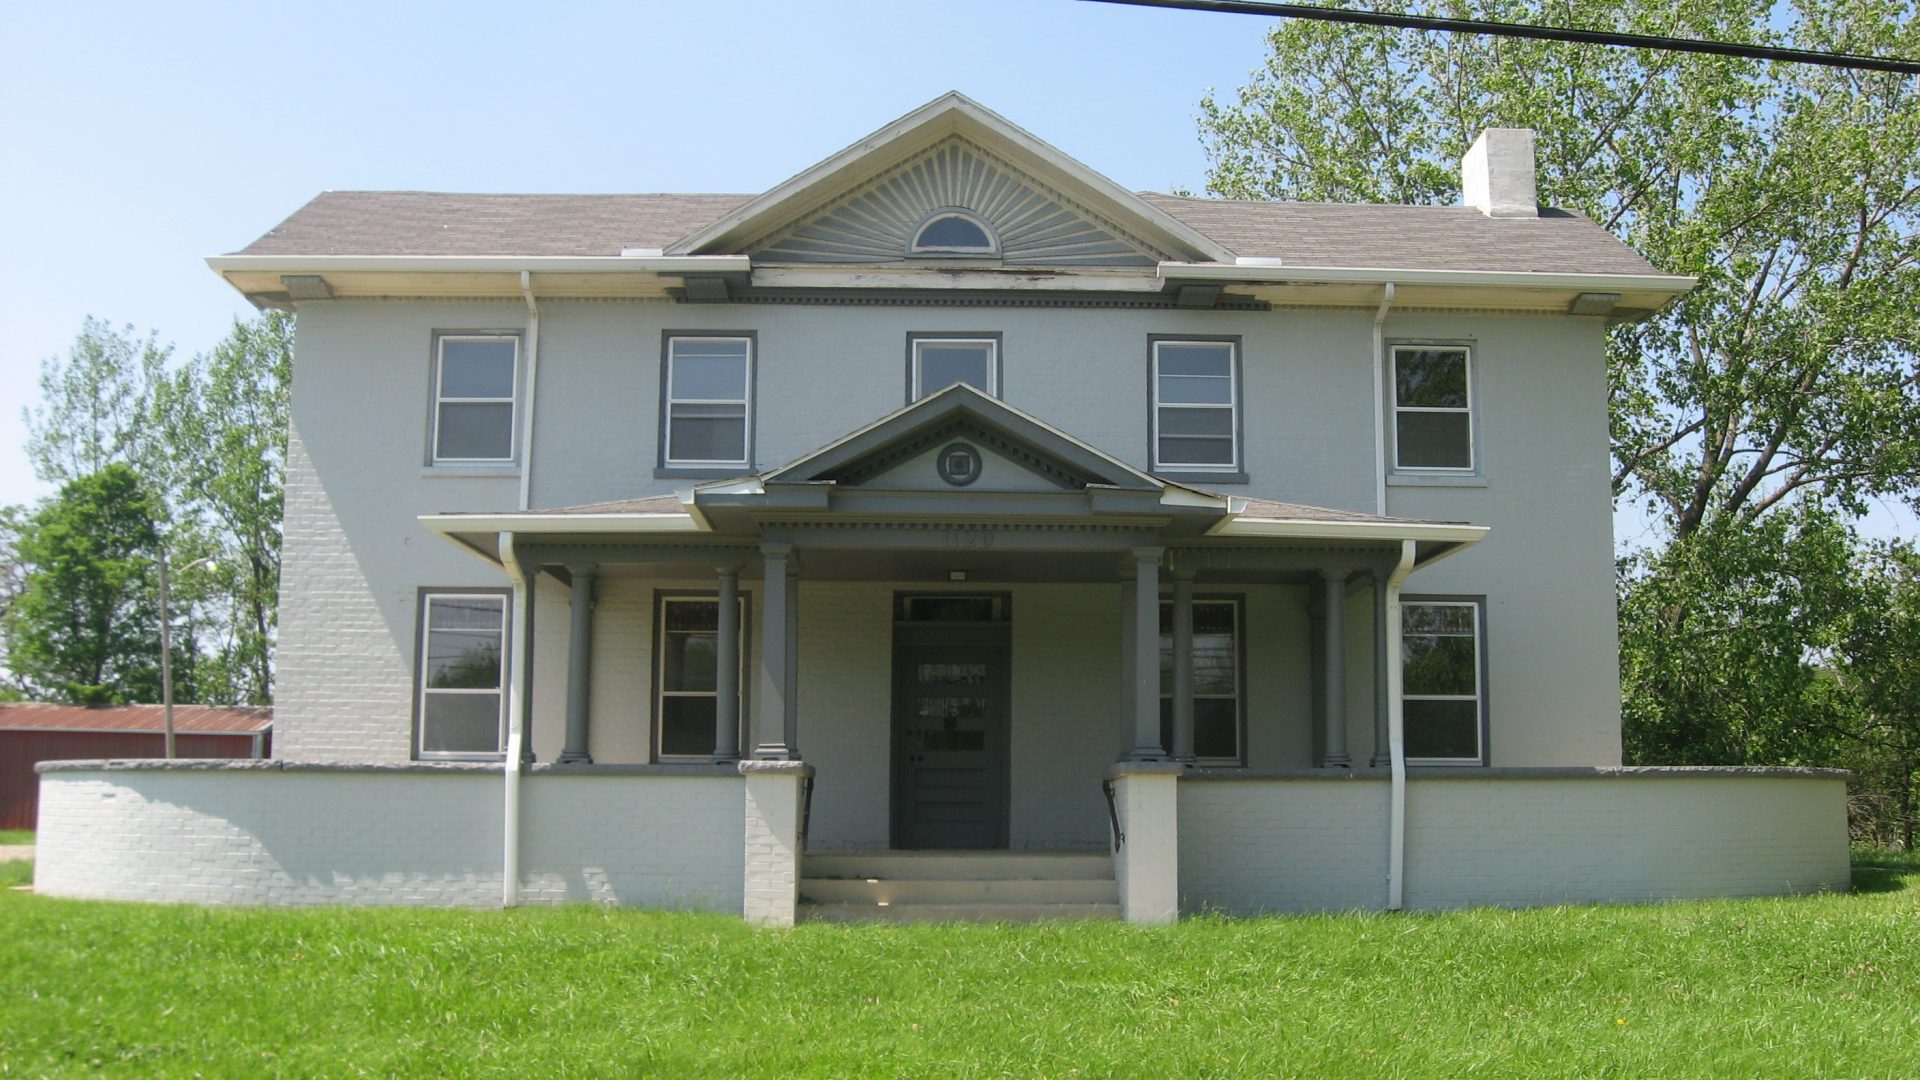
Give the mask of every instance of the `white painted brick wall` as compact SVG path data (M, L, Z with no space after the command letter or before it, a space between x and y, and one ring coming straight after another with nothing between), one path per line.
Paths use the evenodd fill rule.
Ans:
M1131 923L1155 926L1172 922L1178 917L1181 856L1181 836L1179 826L1179 774L1172 771L1143 771L1114 776L1115 808L1124 838L1114 857L1116 883L1124 917Z
M744 853L742 911L746 920L757 925L779 927L794 925L802 854L800 847L801 786L805 772L796 762L794 767L774 771L763 768L748 768L744 773L744 833Z
M43 774L35 889L50 896L248 905L352 904L493 907L501 901L503 787L498 773L280 771L258 770L56 772ZM522 898L529 903L585 900L643 906L740 911L742 786L737 777L528 777L523 785Z
M1313 911L1382 908L1386 901L1388 786L1384 780L1247 780L1243 781L1182 781L1179 792L1180 886L1182 910L1189 912L1215 910L1244 915L1265 911Z
M1557 779L1411 782L1408 789L1407 904L1423 908L1643 901L1716 896L1773 895L1848 888L1850 880L1843 779L1749 776L1693 777L1671 775L1580 780Z
M1415 909L1645 901L1712 896L1774 895L1847 888L1850 878L1843 780L1827 777L1665 775L1410 781L1404 904ZM1380 909L1386 901L1388 783L1383 779L1333 780L1183 781L1180 793L1182 909L1240 912Z

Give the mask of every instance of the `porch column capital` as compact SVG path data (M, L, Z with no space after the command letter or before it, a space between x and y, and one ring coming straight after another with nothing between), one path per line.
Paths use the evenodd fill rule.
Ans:
M584 576L590 579L594 576L598 568L598 563L587 562L583 563L571 563L565 564L570 577L577 578Z
M1131 548L1132 555L1137 564L1158 564L1165 551L1165 547L1155 546L1143 546Z
M770 563L777 559L783 561L791 555L793 548L793 544L781 542L762 543L759 549L764 558Z
M1177 582L1191 583L1196 579L1197 569L1190 566L1171 566L1168 571L1169 575Z
M1350 569L1343 567L1323 567L1319 574L1325 582L1339 584L1343 584L1351 574Z

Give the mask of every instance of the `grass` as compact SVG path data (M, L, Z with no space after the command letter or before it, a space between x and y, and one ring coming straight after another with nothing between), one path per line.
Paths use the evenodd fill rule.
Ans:
M0 892L0 1075L321 1075L1110 1076L1341 1075L1394 1076L1911 1075L1920 1025L1920 858L1862 853L1854 895L1424 915L1350 915L1238 920L1199 918L1162 930L1103 924L801 928L758 932L729 917L569 907L492 912L372 910L227 910L79 902Z
M0 846L17 845L30 845L35 843L35 830L25 829L0 829Z

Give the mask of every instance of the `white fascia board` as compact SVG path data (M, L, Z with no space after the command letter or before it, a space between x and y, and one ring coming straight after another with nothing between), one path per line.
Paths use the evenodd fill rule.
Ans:
M1256 284L1369 284L1477 286L1592 291L1643 291L1680 295L1695 287L1697 277L1659 274L1644 275L1508 271L1408 269L1366 267L1266 266L1202 263L1161 262L1156 275L1163 281L1211 281Z
M339 272L446 273L638 273L675 275L691 273L747 273L753 268L747 255L665 256L511 256L219 255L206 257L206 264L216 272L313 273Z
M1296 519L1267 519L1240 517L1228 522L1209 535L1225 537L1329 539L1337 540L1425 540L1449 542L1463 545L1475 543L1484 538L1490 530L1485 526L1429 523L1352 522Z
M1108 217L1165 250L1187 250L1209 258L1229 260L1234 256L1218 243L963 94L953 90L929 102L792 177L667 249L687 253L718 243L749 244L779 224L807 214L901 160L947 136L960 134L1011 156L1063 189L1067 196Z
M614 513L534 514L432 514L419 516L418 520L430 531L443 535L510 532L520 535L555 534L687 533L705 532L691 515L683 513Z

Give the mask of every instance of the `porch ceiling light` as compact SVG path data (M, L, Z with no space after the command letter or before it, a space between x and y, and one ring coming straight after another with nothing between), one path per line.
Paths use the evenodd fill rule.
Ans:
M1621 298L1621 294L1610 292L1582 292L1575 296L1569 307L1569 314L1596 316L1610 314Z
M283 275L280 280L286 288L290 298L297 301L308 300L328 300L334 298L330 286L324 277L319 275Z
M948 577L950 582L966 582L968 575L968 571L961 569L954 569L949 571Z

